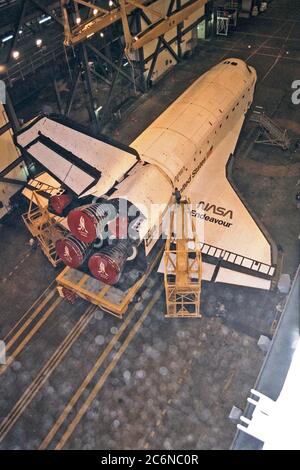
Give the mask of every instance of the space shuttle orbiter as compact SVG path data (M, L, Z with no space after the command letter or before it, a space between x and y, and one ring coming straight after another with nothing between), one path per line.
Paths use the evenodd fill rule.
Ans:
M101 137L90 135L82 129L59 117L39 117L17 135L17 144L22 151L37 162L65 189L64 194L50 198L50 209L64 217L71 234L57 243L57 252L67 265L77 268L85 266L94 277L109 284L118 283L133 259L140 256L144 263L161 237L164 218L173 199L174 188L178 189L193 205L192 216L203 221L204 229L199 236L204 264L204 279L267 289L271 288L277 265L277 247L259 223L251 214L236 192L230 179L231 157L235 149L246 114L252 103L257 78L255 70L240 59L227 59L214 67L199 78L128 147Z

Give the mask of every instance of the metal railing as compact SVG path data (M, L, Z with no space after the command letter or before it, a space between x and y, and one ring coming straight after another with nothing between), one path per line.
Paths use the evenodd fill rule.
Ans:
M276 270L275 266L269 265L248 257L226 250L219 248L209 244L200 242L201 250L202 254L214 257L222 260L253 271L269 276L273 276Z

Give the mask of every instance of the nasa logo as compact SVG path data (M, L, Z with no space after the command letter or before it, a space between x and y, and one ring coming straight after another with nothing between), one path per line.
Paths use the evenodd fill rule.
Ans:
M72 262L72 258L70 254L69 248L66 246L65 245L64 252L64 257L67 261Z
M84 218L81 215L79 223L78 230L83 236L87 236L88 232L86 229L85 224Z
M101 277L106 277L107 279L108 275L105 269L105 264L102 262L100 262L98 271L99 275L103 276Z
M212 212L213 214L221 216L225 218L225 217L229 216L230 219L233 219L233 212L232 210L228 210L225 208L216 206L215 204L205 203L204 201L200 201L202 202L199 202L198 207L202 208L203 211L208 212Z

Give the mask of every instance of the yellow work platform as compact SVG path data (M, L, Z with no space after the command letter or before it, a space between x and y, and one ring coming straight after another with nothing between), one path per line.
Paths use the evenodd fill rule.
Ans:
M129 305L132 301L144 283L161 257L163 252L163 246L149 265L143 276L131 287L125 291L117 287L107 285L85 273L72 268L67 267L56 277L58 291L61 296L71 301L75 301L77 297L84 299L121 319L127 310Z

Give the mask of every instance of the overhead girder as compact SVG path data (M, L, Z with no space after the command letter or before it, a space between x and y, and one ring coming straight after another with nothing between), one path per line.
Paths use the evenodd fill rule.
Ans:
M206 4L207 0L191 0L172 13L171 11L175 2L172 1L172 6L164 17L152 6L144 5L147 0L119 0L119 6L109 11L104 10L90 2L83 0L74 0L76 4L81 3L90 8L98 9L99 13L76 26L71 28L66 10L66 0L61 0L65 26L65 45L75 45L83 41L121 19L122 21L127 52L138 50L153 40L162 36L173 28L178 26L192 14ZM150 24L148 28L133 37L131 34L127 17L137 8L156 17L155 22Z
M153 40L164 35L166 33L175 27L176 27L185 20L192 14L199 9L205 5L207 0L195 0L182 6L180 10L169 14L166 19L162 19L155 23L148 26L150 27L143 31L133 38L125 38L129 50L136 50L144 46Z
M121 19L121 11L119 8L115 8L106 13L100 12L101 14L88 19L84 21L79 25L75 27L71 28L69 21L68 16L66 9L67 1L65 0L61 0L61 4L63 12L65 32L65 45L69 46L72 45L74 46L85 40L92 35L101 31L112 24ZM126 4L126 11L127 15L128 15L137 8L131 4ZM96 5L94 8L98 8Z

